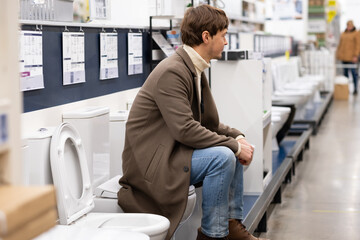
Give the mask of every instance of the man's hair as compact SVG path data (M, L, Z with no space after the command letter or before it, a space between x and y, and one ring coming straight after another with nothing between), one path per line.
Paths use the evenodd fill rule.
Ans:
M220 9L207 5L201 5L195 8L190 7L186 12L181 24L181 37L183 43L192 47L197 46L203 43L202 34L205 30L209 32L211 37L217 34L217 32L228 28L229 21L224 11Z

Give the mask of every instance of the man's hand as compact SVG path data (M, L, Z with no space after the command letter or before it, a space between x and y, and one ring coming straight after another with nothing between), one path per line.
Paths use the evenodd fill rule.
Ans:
M239 160L242 165L248 165L251 163L253 156L254 147L249 144L244 138L240 139L238 141L241 145L241 151L238 157Z

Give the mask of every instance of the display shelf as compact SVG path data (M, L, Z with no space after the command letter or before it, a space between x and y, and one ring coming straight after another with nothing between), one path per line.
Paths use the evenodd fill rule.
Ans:
M332 102L333 98L333 93L331 92L323 92L321 98L321 102L315 104L313 109L309 110L307 110L304 118L300 119L294 119L294 124L310 124L313 129L313 134L315 135L322 121Z
M18 22L22 25L38 25L41 31L41 26L59 26L74 27L95 28L102 28L125 29L129 29L127 28L134 29L148 29L149 27L130 25L120 25L112 24L106 21L99 21L86 23L70 22L65 22L47 21L27 20L21 20Z
M245 217L243 222L249 232L252 233L257 229L260 222L265 215L265 222L266 220L266 212L269 206L273 200L277 192L280 190L282 182L284 181L289 171L291 171L292 162L292 158L285 158L282 162L275 174L269 183L264 190L264 192L258 197L256 201L253 205L251 209Z
M153 20L165 20L169 21L169 28L167 29L172 30L173 28L173 21L179 21L183 18L182 17L170 15L164 16L166 15L162 16L150 16L149 21L149 25L150 43L150 73L155 67L162 59L157 59L155 60L153 51L157 49L154 48L154 42L153 37L154 31Z
M316 13L325 13L325 7L323 6L309 6L308 8L308 12L309 14Z

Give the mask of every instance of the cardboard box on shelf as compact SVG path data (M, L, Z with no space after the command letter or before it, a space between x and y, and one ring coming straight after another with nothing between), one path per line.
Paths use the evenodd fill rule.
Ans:
M334 88L334 99L337 100L348 100L349 94L349 87L347 83L335 83Z
M314 0L309 0L308 4L310 5L308 6L315 6L316 5L316 1Z
M5 240L30 240L44 232L55 226L57 218L58 218L56 208L53 208L49 210L26 223L21 225L19 228L15 229L10 233L2 237L0 237L0 239Z
M2 185L0 188L0 216L2 216L0 219L0 238L6 235L11 234L14 230L19 228L23 225L35 219L50 210L56 208L56 201L55 190L52 185L44 186L22 186Z

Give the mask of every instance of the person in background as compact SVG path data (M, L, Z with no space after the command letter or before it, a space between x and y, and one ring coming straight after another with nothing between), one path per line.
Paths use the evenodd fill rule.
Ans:
M243 215L243 165L251 164L254 148L246 141L243 132L220 123L216 107L204 70L209 67L210 59L219 59L227 42L225 37L229 22L225 12L208 5L201 5L187 10L181 24L181 35L184 46L178 48L176 53L161 62L151 73L135 98L127 120L125 143L123 154L123 177L118 181L122 187L118 194L118 203L125 212L142 212L162 215L170 219L170 226L166 239L171 239L186 209L189 185L202 184L202 222L197 234L197 240L218 239L241 240L253 240L257 239L249 233L241 222Z
M355 27L352 20L347 21L347 27L345 31L341 35L338 47L337 46L336 56L338 60L342 61L343 65L352 65L348 67L344 66L344 76L349 77L348 71L351 70L354 86L354 90L353 94L355 95L357 94L358 82L357 67L357 63L360 52L360 36Z

